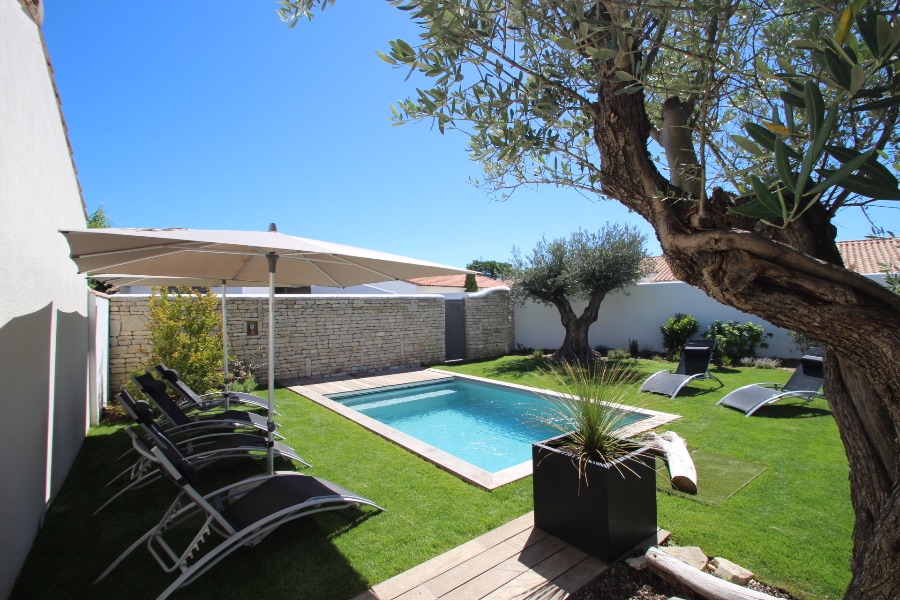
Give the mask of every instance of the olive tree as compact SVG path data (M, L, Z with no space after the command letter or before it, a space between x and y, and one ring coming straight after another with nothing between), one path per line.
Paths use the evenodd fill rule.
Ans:
M558 238L549 242L544 238L538 242L529 255L523 255L518 248L513 248L514 285L511 290L513 297L521 302L530 299L542 304L554 306L559 312L565 334L563 342L553 355L553 359L585 361L596 357L589 343L590 326L597 321L600 307L607 294L636 284L644 274L642 264L646 254L644 248L645 236L636 229L627 225L609 224L595 234L579 230L567 238ZM573 308L573 301L587 302L579 316Z
M606 0L400 0L393 2L422 28L417 41L392 40L382 59L399 68L420 72L432 80L392 110L398 122L429 120L442 132L454 128L470 136L470 154L482 163L486 188L500 194L517 186L547 183L618 201L652 225L674 274L718 301L819 341L825 347L825 391L847 452L856 521L848 598L900 597L900 419L900 298L884 287L845 268L835 244L837 211L900 199L896 175L900 79L895 72L900 36L896 5L885 0L785 0L776 4L755 0ZM293 23L334 0L283 0L281 15Z

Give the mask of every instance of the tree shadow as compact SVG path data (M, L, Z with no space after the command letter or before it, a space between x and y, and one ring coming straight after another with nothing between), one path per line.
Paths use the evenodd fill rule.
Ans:
M164 590L175 577L161 571L145 548L138 549L104 580L94 585L92 581L133 541L155 525L176 496L176 487L165 478L124 495L95 517L91 513L128 481L104 488L109 480L136 460L135 453L122 454L132 446L122 427L112 427L87 437L57 498L53 503L10 598L19 599L42 597L88 598L107 597L152 597ZM248 598L257 595L264 580L266 593L275 597L305 598L352 597L369 586L335 544L337 539L380 513L367 507L309 515L281 526L256 547L239 549L182 593L197 599ZM265 458L254 460L222 460L201 471L199 488L203 494L265 471ZM276 470L297 469L287 461L276 460Z
M777 403L760 408L750 418L760 417L770 419L793 419L804 418L833 417L833 413L829 410L812 406L807 403L801 404L786 404Z

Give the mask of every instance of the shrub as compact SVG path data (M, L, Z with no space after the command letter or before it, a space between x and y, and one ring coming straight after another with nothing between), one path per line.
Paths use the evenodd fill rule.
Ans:
M752 367L762 369L774 369L781 366L781 360L774 358L764 358L745 357L740 359L741 366L746 367Z
M639 354L639 347L637 339L629 339L629 351L632 358L637 358Z
M231 358L229 364L229 368L232 379L229 383L229 390L237 392L245 392L249 393L258 389L258 385L256 373L267 366L267 363L258 358L262 355L263 347L258 347L255 353L251 354L249 359L239 358Z
M213 292L204 293L187 287L180 287L174 292L168 292L166 288L155 288L149 300L149 321L151 352L149 364L164 363L169 367L177 370L186 384L199 393L204 393L224 386L222 371L224 360L222 344L221 317L216 309L218 300Z
M607 353L607 358L611 360L623 360L632 358L632 354L629 350L622 348L618 349L610 349Z
M679 313L669 318L661 328L664 348L669 357L673 357L679 353L688 340L694 336L699 328L699 323L693 316Z
M538 360L542 360L544 357L544 353L542 349L534 349L531 354L532 358Z
M716 362L727 366L745 357L755 357L757 348L763 349L768 348L768 343L762 340L766 337L772 337L772 333L766 333L762 326L749 322L740 324L735 321L729 321L724 323L716 319L709 327L707 333L703 336L708 340L715 340L716 346L713 357Z

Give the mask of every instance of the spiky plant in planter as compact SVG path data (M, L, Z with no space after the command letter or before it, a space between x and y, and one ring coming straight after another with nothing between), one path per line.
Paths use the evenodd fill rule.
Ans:
M620 403L633 389L638 377L634 370L621 366L563 364L545 369L545 376L553 388L561 390L559 394L547 395L548 410L539 420L562 432L559 436L533 444L533 483L536 526L607 563L611 563L656 532L655 462L647 448L618 434L629 414Z

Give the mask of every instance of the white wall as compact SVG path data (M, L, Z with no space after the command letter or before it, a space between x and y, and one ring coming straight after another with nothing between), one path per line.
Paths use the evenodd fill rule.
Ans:
M38 26L20 0L0 0L0 216L0 376L4 387L0 407L0 599L8 596L49 502L60 487L83 440L87 426L87 289L70 258L68 246L58 229L85 227L85 215Z
M109 299L104 295L92 292L88 299L89 321L89 366L88 385L89 419L90 425L98 425L101 409L108 405L109 376Z
M801 354L794 347L786 330L774 326L760 318L718 303L697 288L681 282L666 283L643 283L629 288L628 293L618 292L608 295L601 306L598 319L590 328L589 339L591 347L628 348L629 339L636 339L641 349L646 346L659 353L663 349L660 328L667 319L677 313L691 314L700 322L699 334L703 334L712 320L752 322L763 326L766 332L774 333L772 338L765 338L770 348L758 351L758 356L797 357ZM565 336L556 307L529 302L524 306L515 307L516 343L523 347L553 349L558 348ZM578 303L574 308L578 315L586 304Z
M794 346L786 330L774 326L760 318L718 303L697 288L681 282L664 283L643 283L629 288L628 293L618 292L609 295L601 306L597 322L590 329L589 340L592 347L628 348L629 339L636 339L641 349L648 346L655 351L662 351L661 327L668 318L679 312L693 315L700 323L698 334L702 334L713 320L747 322L752 322L763 326L766 332L774 333L772 338L765 338L770 348L757 351L760 356L783 357L799 357L800 353ZM553 349L558 348L564 337L564 329L561 325L558 312L554 307L528 302L525 306L515 305L516 344L523 347ZM879 274L866 275L882 285L886 276ZM577 302L573 308L579 315L586 304Z

